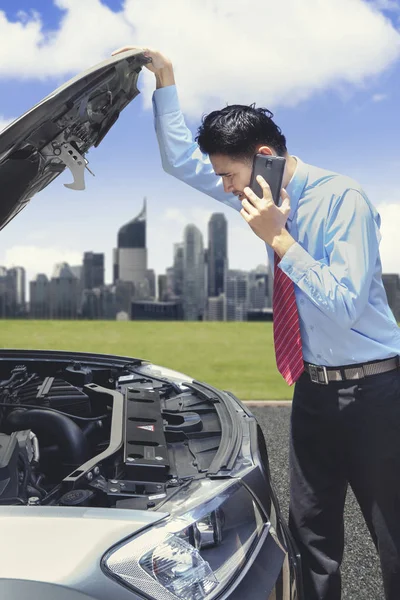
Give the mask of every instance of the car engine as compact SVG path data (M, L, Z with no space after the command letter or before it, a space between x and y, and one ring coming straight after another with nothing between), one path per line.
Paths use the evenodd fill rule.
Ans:
M233 454L220 449L222 433L215 394L206 387L191 381L182 385L157 374L157 370L150 370L149 376L133 366L115 367L96 367L77 361L62 364L31 361L0 369L0 505L40 505L85 506L149 509L166 500L187 482L232 467Z

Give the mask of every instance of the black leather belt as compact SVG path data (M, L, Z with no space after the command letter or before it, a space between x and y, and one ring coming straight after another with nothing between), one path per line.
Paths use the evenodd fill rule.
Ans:
M348 365L340 367L327 367L304 362L305 369L310 375L312 382L328 385L330 381L340 381L356 379L361 379L365 377L390 371L400 367L400 357L396 356L391 358L362 364Z

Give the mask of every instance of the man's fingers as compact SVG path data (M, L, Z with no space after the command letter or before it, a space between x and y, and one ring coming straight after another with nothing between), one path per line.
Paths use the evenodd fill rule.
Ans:
M242 205L249 215L257 215L258 213L258 211L249 200L245 198L245 199L242 200Z
M244 219L248 222L251 217L243 207L240 211L240 213Z
M246 196L247 196L249 203L254 205L255 207L260 200L261 200L254 192L250 187L245 187L243 191Z
M264 199L266 196L265 192L268 192L269 195L271 195L271 190L269 185L261 175L258 175L256 179L262 189L264 193Z

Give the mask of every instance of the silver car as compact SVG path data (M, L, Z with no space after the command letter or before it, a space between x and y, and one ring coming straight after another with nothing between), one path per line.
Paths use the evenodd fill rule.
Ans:
M270 479L266 444L256 419L234 395L138 358L57 351L1 350L0 361L0 598L6 600L208 600L217 599L301 600L300 559L283 520ZM72 79L6 128L0 135L0 228L4 227L36 194L66 169L71 170L71 189L85 189L86 152L99 144L128 103L138 95L137 78L147 60L141 52L130 51L109 59Z

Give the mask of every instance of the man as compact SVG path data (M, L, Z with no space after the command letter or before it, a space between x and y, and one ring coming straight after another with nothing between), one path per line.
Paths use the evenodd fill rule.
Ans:
M274 338L278 369L290 385L295 382L291 422L290 467L291 498L289 524L302 556L306 600L339 600L341 593L340 566L344 547L343 516L347 485L351 484L380 555L386 600L400 600L400 330L388 305L381 277L379 215L358 183L349 178L307 164L288 153L285 138L267 110L246 106L228 106L207 116L200 127L196 144L185 124L179 105L171 62L158 51L145 49L152 62L148 67L156 76L156 89L153 99L156 131L164 170L190 185L239 211L257 235L266 242L269 259L274 266ZM284 156L286 160L281 206L274 205L268 185L262 180L263 198L257 197L248 187L255 153Z

